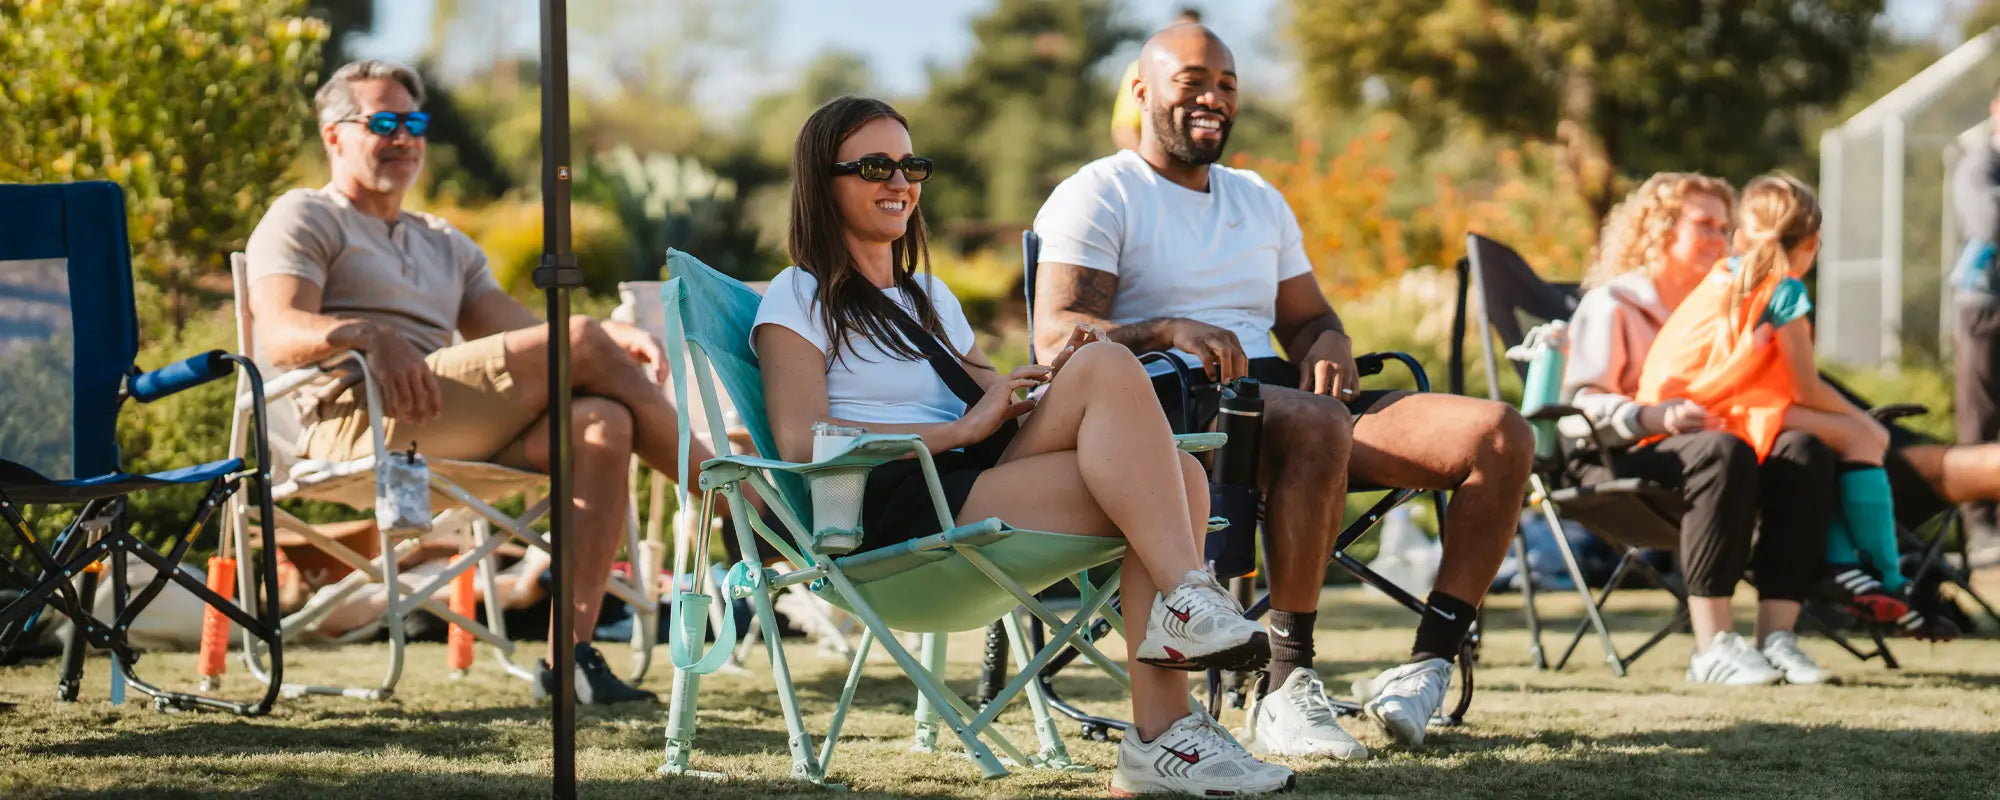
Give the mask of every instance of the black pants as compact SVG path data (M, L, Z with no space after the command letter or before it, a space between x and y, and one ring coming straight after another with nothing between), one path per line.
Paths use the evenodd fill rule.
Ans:
M1958 304L1955 328L1955 400L1958 440L1960 444L1988 443L2000 438L2000 305L1972 302ZM1969 534L1990 541L1994 539L1996 528L1996 506L1990 502L1968 503L1962 510Z
M1678 555L1689 594L1698 597L1730 597L1747 569L1755 571L1760 595L1766 599L1803 600L1816 584L1823 563L1826 530L1829 525L1836 466L1832 453L1807 434L1783 433L1766 463L1759 465L1750 446L1735 436L1717 431L1674 436L1652 445L1629 449L1613 456L1614 476L1594 461L1580 461L1575 468L1578 479L1589 484L1617 477L1636 477L1680 488L1689 508L1680 521L1681 538Z

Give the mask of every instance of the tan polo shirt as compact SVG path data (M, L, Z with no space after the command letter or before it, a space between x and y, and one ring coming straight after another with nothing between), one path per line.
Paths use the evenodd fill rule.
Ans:
M484 293L500 289L480 248L468 237L437 216L405 210L395 224L358 211L347 197L330 187L294 190L282 195L271 206L250 236L246 254L250 285L269 275L292 275L308 281L321 288L323 315L370 320L399 332L427 354L449 345L464 304Z

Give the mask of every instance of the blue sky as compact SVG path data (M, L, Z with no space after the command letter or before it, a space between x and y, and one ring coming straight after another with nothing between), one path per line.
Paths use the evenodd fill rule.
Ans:
M742 110L757 95L789 85L821 51L839 46L866 55L883 94L908 95L924 89L926 63L956 64L974 47L969 22L992 6L993 0L760 0L762 20L735 20L761 40L752 48L722 55L697 89L697 98L723 115ZM1279 30L1286 0L1123 0L1121 7L1127 21L1144 30L1166 23L1180 7L1190 5L1204 10L1209 24L1235 49L1247 91L1290 97L1294 81ZM408 60L425 48L431 31L431 0L379 0L377 34L361 44L363 52ZM1890 0L1888 22L1903 36L1936 35L1953 13L1973 0ZM520 0L509 43L527 53L536 49L536 2ZM572 73L581 82L602 68L585 50L572 50ZM713 5L726 8L736 4L721 0Z

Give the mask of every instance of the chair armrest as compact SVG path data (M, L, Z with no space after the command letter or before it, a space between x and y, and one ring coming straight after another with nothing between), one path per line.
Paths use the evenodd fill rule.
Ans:
M149 403L180 392L203 385L231 374L234 367L222 350L211 350L155 370L132 375L127 382L128 395L142 403Z
M1404 366L1413 378L1419 392L1431 392L1431 387L1427 373L1416 358L1404 352L1387 351L1365 354L1356 358L1357 369L1363 377L1381 374L1388 361L1394 361Z
M1588 416L1581 410L1572 406L1552 404L1541 406L1532 413L1524 416L1531 421L1545 421L1552 422L1569 417L1581 417L1588 420Z
M702 487L708 489L745 479L749 470L780 472L806 476L818 471L857 467L875 467L925 448L921 437L915 434L865 434L854 438L845 449L825 459L812 462L794 462L743 455L729 455L710 459L701 465Z
M1176 445L1182 452L1193 453L1209 452L1218 449L1227 443L1227 435L1219 432L1179 434L1174 436Z
M1912 403L1900 403L1871 408L1868 413L1880 423L1886 425L1897 420L1907 417L1927 415L1931 410L1926 406Z
M358 351L346 351L315 365L293 368L267 381L265 386L267 402L287 396L308 384L328 374L343 364L362 361L363 357ZM249 392L239 392L237 399L237 410L246 410L250 408L251 398ZM364 369L363 380L368 379Z

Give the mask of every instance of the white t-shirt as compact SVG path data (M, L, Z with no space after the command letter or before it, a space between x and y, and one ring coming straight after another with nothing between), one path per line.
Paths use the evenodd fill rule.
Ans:
M830 365L826 374L830 416L858 422L909 424L953 422L964 415L967 408L925 360L898 360L858 332L850 332L838 360ZM755 329L771 323L792 330L825 354L830 350L831 337L822 320L815 277L796 266L785 269L769 283L753 324L751 346L755 348ZM971 352L975 344L974 333L957 299L942 281L930 276L926 293L937 313L953 351L961 355ZM901 288L893 287L882 291L915 317L909 300Z
M1042 241L1039 262L1069 264L1116 274L1119 280L1108 320L1125 325L1155 318L1188 318L1233 331L1250 359L1278 355L1271 342L1278 282L1311 272L1297 219L1283 195L1253 171L1211 165L1209 192L1192 191L1161 176L1134 151L1124 150L1086 165L1058 186L1036 216L1034 229ZM1180 354L1192 367L1201 363L1193 354Z

